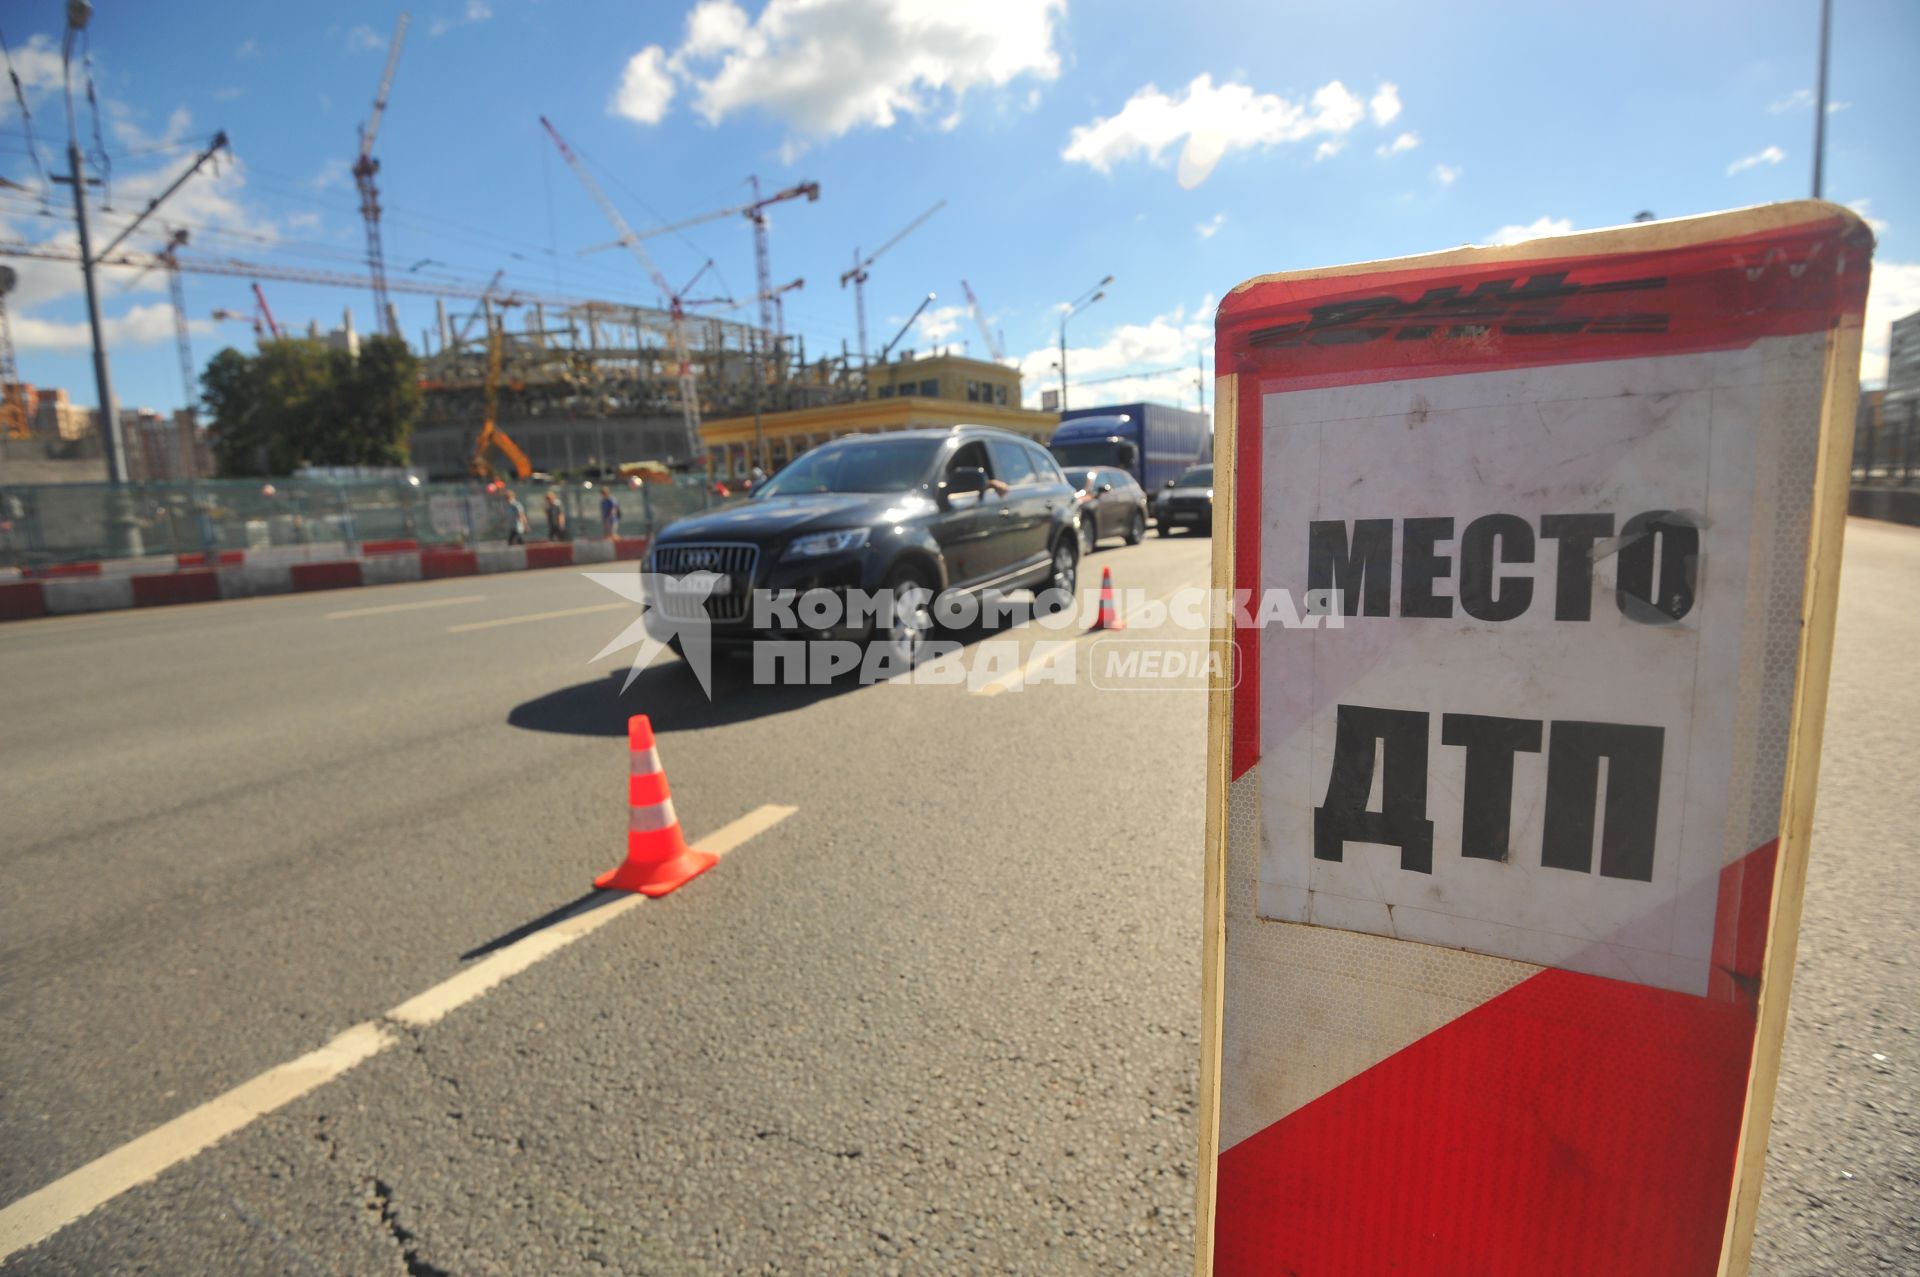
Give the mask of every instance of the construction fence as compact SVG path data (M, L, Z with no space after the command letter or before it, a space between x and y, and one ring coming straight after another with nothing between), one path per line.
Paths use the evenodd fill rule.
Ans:
M402 478L208 480L136 483L120 487L104 484L0 485L0 567L25 568L130 557L115 548L128 540L116 523L138 533L141 559L238 551L275 551L298 558L304 549L319 558L354 553L366 542L409 540L423 545L464 545L506 540L511 522L505 490L490 493L479 483L423 483ZM677 479L671 483L632 485L609 482L606 491L619 507L621 535L649 535L673 519L717 503L704 479ZM513 486L527 514L529 540L549 539L545 495L552 491L564 512L566 537L602 537L601 486L576 482Z

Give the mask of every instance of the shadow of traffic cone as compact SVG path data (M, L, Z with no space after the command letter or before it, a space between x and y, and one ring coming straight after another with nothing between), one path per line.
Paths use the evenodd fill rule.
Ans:
M1119 618L1115 604L1110 567L1104 568L1100 590L1098 611L1094 625L1090 628L1089 632L1124 630L1125 626L1123 621Z
M595 879L595 887L638 892L651 897L664 896L714 865L719 857L687 848L674 809L667 780L660 764L648 716L638 715L629 719L630 773L630 816L625 863Z

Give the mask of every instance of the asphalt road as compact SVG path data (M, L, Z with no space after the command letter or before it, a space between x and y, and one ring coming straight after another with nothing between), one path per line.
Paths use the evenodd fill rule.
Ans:
M378 1056L12 1258L4 1272L309 1273L1187 1272L1191 1264L1203 698L1181 693L1110 695L1083 684L982 695L966 686L754 689L729 665L710 704L670 657L619 694L623 658L589 661L633 613L578 571L553 571L20 624L0 628L0 693L14 728L0 747L0 1010L0 1202L10 1202L446 979L583 893L622 854L626 714L651 713L680 814L695 839L770 802L797 808L677 895L624 915ZM1914 1271L1916 1136L1912 749L1920 697L1903 666L1920 646L1920 532L1855 521L1851 534L1813 874L1756 1273ZM1205 579L1206 546L1183 538L1101 551L1089 564L1152 596Z

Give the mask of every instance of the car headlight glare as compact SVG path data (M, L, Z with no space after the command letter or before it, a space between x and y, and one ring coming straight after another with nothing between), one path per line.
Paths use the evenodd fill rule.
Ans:
M842 553L862 547L868 539L869 529L864 527L810 534L796 539L788 545L782 555L783 560L805 559Z

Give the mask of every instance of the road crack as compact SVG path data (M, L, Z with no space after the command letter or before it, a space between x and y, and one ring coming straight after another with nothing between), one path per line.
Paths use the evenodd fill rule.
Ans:
M372 1176L366 1181L371 1198L367 1203L368 1209L377 1211L379 1222L400 1250L408 1277L454 1277L449 1271L431 1263L420 1255L416 1234L402 1225L394 1201L393 1189L385 1180L377 1176Z

